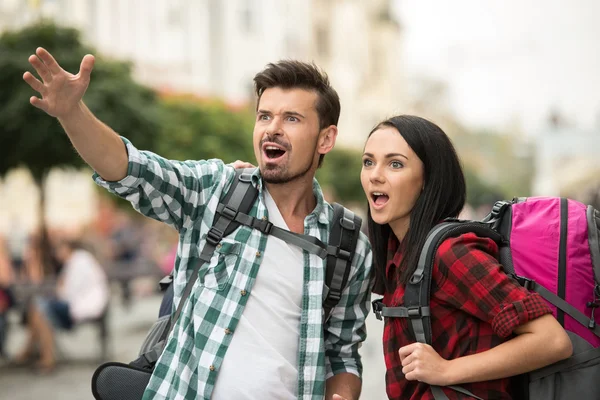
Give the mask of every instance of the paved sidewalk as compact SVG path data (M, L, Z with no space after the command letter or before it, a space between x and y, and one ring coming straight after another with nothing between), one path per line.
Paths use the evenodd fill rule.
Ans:
M0 360L0 400L31 400L35 399L54 400L82 400L93 399L91 392L91 377L98 364L99 350L95 327L85 325L70 333L62 333L57 338L60 351L60 361L57 370L49 375L40 375L25 367L10 367ZM160 301L159 295L143 298L134 298L130 309L126 310L120 305L118 297L113 303L110 316L111 339L109 348L111 352L109 359L113 361L129 362L137 356L137 352L148 330L157 317ZM368 321L369 337L361 349L364 367L364 379L362 400L385 400L384 377L385 371L382 354L381 339L383 323L370 315ZM24 335L21 327L13 325L6 348L12 355L20 348L24 340Z

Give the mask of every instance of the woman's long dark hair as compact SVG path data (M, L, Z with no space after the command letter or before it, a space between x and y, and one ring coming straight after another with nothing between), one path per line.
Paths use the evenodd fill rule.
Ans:
M407 115L399 115L386 120L378 124L369 135L369 137L377 130L383 127L394 127L424 164L424 188L411 211L408 231L400 245L403 252L402 260L399 269L398 281L405 285L416 268L419 256L429 231L445 218L457 218L464 205L466 197L466 186L463 172L455 149L447 135L435 124L423 118ZM388 244L393 232L388 224L381 225L374 222L369 209L368 216L369 235L374 252L376 292L393 291L385 272L388 256Z

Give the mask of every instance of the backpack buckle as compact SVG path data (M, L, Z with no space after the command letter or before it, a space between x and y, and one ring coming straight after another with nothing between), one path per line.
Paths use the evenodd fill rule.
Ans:
M351 261L351 253L347 251L340 248L338 248L337 251L337 256L345 261Z
M492 208L491 213L494 218L499 218L507 207L511 204L505 201L497 201Z
M233 221L235 218L237 214L237 212L235 209L231 208L228 206L224 206L224 207L221 212L221 215Z
M348 218L344 215L340 220L340 225L344 228L350 230L354 230L355 228L354 220L349 218Z
M511 274L518 282L523 287L528 290L534 290L535 284L536 284L535 280L534 280L521 276L515 274Z
M173 280L173 276L172 275L168 275L164 277L159 281L159 287L161 292L162 292L166 291L169 285L172 284Z
M206 241L212 245L213 246L217 246L218 242L219 243L223 236L224 232L223 232L218 229L214 227L212 227L208 232L206 236Z
M252 222L252 228L253 228L257 229L265 234L269 235L273 227L273 225L270 221L266 220L260 220L255 218Z
M384 307L383 303L383 299L379 299L372 301L372 308L375 315L378 320L382 320L383 319L382 315L383 307Z

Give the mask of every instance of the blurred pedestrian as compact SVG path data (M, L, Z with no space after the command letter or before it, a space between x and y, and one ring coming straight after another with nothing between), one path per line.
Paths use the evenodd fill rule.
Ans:
M109 290L105 272L93 255L82 247L79 242L71 240L60 240L55 250L57 259L63 264L58 280L55 296L47 297L37 295L29 305L27 312L28 339L24 348L15 359L15 363L24 363L29 361L39 353L40 358L35 365L43 372L49 372L55 367L56 359L55 354L54 329L69 330L80 322L100 317L106 310L109 298Z

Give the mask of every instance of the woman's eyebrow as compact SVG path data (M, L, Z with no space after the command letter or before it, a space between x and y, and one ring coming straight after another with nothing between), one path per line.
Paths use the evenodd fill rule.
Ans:
M408 160L408 157L404 155L401 153L387 153L385 156L385 158L402 157ZM374 157L373 154L365 152L363 155L363 156L370 157Z

